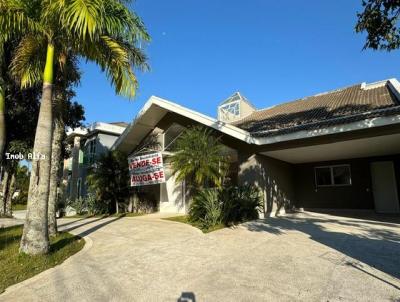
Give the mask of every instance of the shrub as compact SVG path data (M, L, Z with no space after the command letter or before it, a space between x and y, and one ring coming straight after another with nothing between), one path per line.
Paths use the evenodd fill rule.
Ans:
M221 223L222 211L222 206L218 196L219 194L218 190L214 189L206 189L197 193L194 198L189 209L189 217L190 221L200 223L201 228L207 229L212 227Z
M250 186L240 186L236 187L230 187L219 189L206 189L197 193L193 199L189 209L189 220L195 223L199 223L201 228L208 229L219 224L223 223L226 225L230 225L250 220L257 219L259 213L262 209L262 200L260 192L257 188Z
M108 209L108 205L107 204L103 202L99 202L96 198L94 194L90 194L90 192L85 199L85 202L87 209L89 215L94 215L103 214L107 213Z
M67 199L66 205L71 207L75 210L77 215L81 215L85 213L86 209L86 202L84 198L80 197L78 198L74 199L76 200Z
M256 187L245 185L247 186L242 186L223 188L220 192L219 197L223 206L222 213L223 213L222 220L226 225L238 223L246 221L251 220L257 219L259 212L263 209L262 200L260 192Z
M116 151L107 152L99 156L99 157L96 161L96 167L91 170L87 178L89 189L95 196L97 201L101 202L107 206L107 212L110 213L116 211L119 206L129 195L129 174L126 154Z

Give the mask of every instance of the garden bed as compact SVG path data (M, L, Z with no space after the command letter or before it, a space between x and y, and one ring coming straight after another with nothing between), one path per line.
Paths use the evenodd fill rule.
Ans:
M204 233L208 233L214 231L225 228L226 227L223 223L212 226L214 227L206 228L208 229L202 227L199 223L193 222L190 221L188 216L186 215L182 215L184 216L177 216L165 218L162 219L167 220L178 222L185 223L190 225L199 229Z

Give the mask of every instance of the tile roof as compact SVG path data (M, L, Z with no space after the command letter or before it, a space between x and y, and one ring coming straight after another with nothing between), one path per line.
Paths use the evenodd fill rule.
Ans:
M399 101L388 87L388 83L385 81L377 85L372 84L367 86L360 84L341 89L320 94L290 102L281 104L270 108L256 111L244 118L233 123L235 125L250 132L254 135L259 136L269 136L303 130L317 129L323 126L338 124L343 124L379 115L393 114L400 111Z

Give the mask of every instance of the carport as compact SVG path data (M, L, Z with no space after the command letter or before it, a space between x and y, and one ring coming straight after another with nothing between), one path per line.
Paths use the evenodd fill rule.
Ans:
M303 208L373 209L378 213L399 213L400 205L398 196L400 175L400 134L396 131L383 128L361 133L355 139L354 134L349 137L335 137L329 142L328 138L316 140L303 141L286 148L262 152L260 154L282 161L290 165L293 170L293 185L295 206Z

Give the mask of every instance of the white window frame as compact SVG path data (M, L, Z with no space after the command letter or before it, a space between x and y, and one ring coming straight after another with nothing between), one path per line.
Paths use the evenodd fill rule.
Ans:
M219 106L218 114L218 118L220 119L225 116L230 116L235 118L239 118L241 114L241 102L240 100L236 100L228 103L223 104ZM233 113L226 109L224 108L230 107L233 105L238 105L238 112L237 114Z
M337 165L332 165L320 166L314 167L314 178L316 187L335 187L352 186L352 180L351 165L349 164L339 164ZM348 184L335 184L334 181L334 176L333 171L335 167L348 167L350 175L350 183ZM317 169L319 169L320 168L330 168L331 184L327 185L319 185L317 181Z

